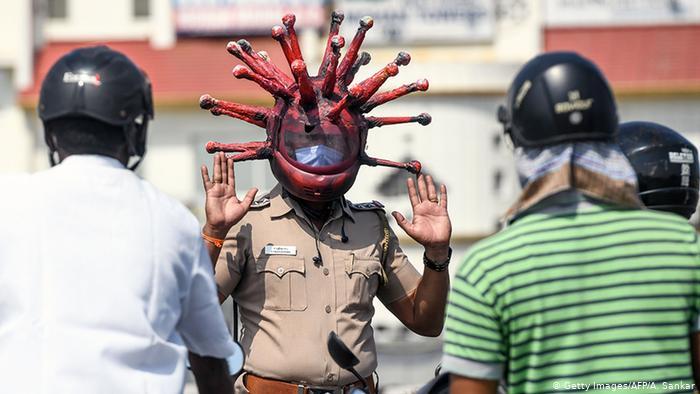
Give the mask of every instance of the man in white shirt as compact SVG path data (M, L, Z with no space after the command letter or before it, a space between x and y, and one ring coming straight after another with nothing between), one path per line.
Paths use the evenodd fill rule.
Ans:
M150 84L145 76L126 56L103 46L79 49L62 57L50 70L42 86L39 113L44 125L53 168L33 175L0 176L0 393L177 393L183 390L188 349L201 392L233 392L225 360L237 351L227 329L216 295L210 258L204 246L197 221L185 207L135 175L132 171L144 154L147 123L153 115Z

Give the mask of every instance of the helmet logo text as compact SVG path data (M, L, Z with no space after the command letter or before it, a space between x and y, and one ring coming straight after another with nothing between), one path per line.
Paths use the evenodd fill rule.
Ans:
M100 75L98 74L91 75L87 73L81 73L65 72L63 76L63 83L76 83L80 86L84 86L85 83L90 84L95 86L99 86L102 84L100 79Z
M580 92L577 90L573 90L568 92L568 101L560 102L555 104L554 109L556 114L566 113L574 111L584 111L589 109L592 105L594 99L581 99Z
M694 158L693 153L690 149L682 148L680 152L669 152L669 161L673 163L694 163Z

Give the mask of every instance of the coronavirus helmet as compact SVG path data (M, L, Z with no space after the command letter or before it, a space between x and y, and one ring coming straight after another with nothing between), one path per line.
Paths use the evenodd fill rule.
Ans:
M317 76L310 76L302 56L294 26L296 17L291 13L282 18L283 26L272 27L272 37L279 42L291 70L292 78L270 62L267 53L254 51L246 40L228 43L226 50L248 66L238 65L233 70L234 77L251 80L273 95L275 102L273 109L227 102L205 95L200 98L200 107L216 115L225 115L240 119L266 129L267 137L266 141L227 144L210 141L206 147L208 152L232 152L233 161L268 159L274 176L292 194L307 201L330 201L343 195L353 184L361 165L403 168L413 173L420 173L421 165L416 161L401 163L369 157L365 152L368 129L385 125L413 122L426 126L432 120L428 114L406 117L380 117L362 116L378 106L412 92L428 90L428 81L423 79L384 93L375 94L387 79L398 74L400 67L410 63L410 55L401 51L395 60L364 81L351 85L358 68L370 62L370 55L359 50L366 33L374 25L371 17L364 17L342 60L340 53L345 44L344 38L338 34L344 14L334 11L325 52Z
M585 140L610 140L617 128L618 122L616 107L612 93L605 78L598 68L590 61L573 52L551 52L537 56L524 65L515 78L508 91L506 106L500 106L498 110L498 119L504 126L505 133L510 136L515 146L538 147L570 141Z
M634 121L621 124L615 136L618 144L632 165L637 175L640 198L647 207L651 209L672 212L688 218L695 212L699 197L700 173L696 147L679 133L665 126L651 122Z

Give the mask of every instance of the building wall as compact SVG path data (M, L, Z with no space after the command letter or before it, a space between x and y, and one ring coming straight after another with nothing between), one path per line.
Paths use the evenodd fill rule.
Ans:
M12 84L8 87L19 89L25 88L32 83L32 68L33 44L32 0L17 0L3 3L0 15L0 31L2 35L0 42L0 68L11 70ZM1 94L9 94L6 89Z
M4 172L29 172L32 168L32 160L34 149L33 131L28 127L25 113L15 100L15 92L13 78L14 68L6 68L0 67L0 130L2 130L2 140L0 143L0 174Z
M0 143L0 172L25 172L31 168L31 160L33 145L31 130L27 126L23 111L17 102L17 91L32 84L32 75L33 38L32 29L32 0L18 0L16 1L4 2L0 14L0 32L2 36L0 43L0 130L2 130L2 143Z
M149 0L150 16L134 16L134 0L93 1L89 0L65 0L67 7L66 18L49 18L45 10L40 16L42 27L42 38L47 41L96 41L119 40L149 40L157 46L168 46L174 44L175 34L173 25L172 10L169 0Z
M623 96L618 99L618 110L621 121L643 120L654 121L668 126L688 136L696 145L700 143L698 137L700 133L700 94L693 96L640 96L636 97L632 96Z

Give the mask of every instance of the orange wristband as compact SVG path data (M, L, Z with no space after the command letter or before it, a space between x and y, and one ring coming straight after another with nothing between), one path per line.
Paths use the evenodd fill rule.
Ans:
M207 235L202 232L202 238L206 241L212 244L216 247L218 248L222 248L224 240L222 239L215 238Z

